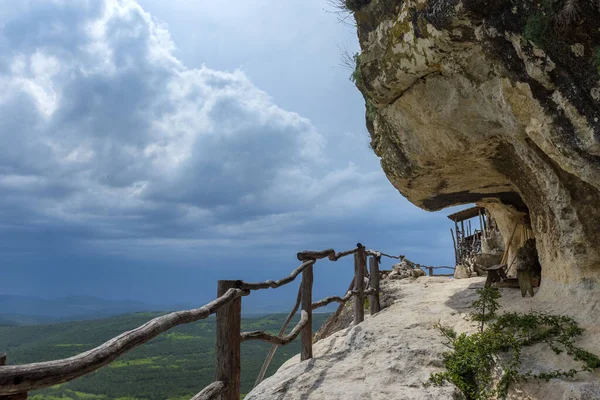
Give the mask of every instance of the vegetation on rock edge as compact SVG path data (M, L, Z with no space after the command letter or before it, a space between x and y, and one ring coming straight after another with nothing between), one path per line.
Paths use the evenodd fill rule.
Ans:
M459 335L450 327L436 326L448 342L445 344L453 350L442 354L446 371L430 375L430 383L437 386L449 381L457 386L469 400L483 400L495 397L503 397L507 395L510 385L518 380L538 379L547 381L554 378L575 376L579 372L600 368L600 357L574 345L574 342L584 332L572 318L565 316L559 316L536 312L532 312L525 314L507 313L500 316L476 333L471 335L463 333ZM533 371L521 372L522 347L532 346L537 344L544 344L557 354L565 352L581 363L580 369L563 370L559 369L535 373ZM477 312L473 314L473 320L484 322L493 320L495 312L499 307L498 301L500 294L497 288L483 288L476 290L480 298L472 304ZM495 368L500 370L499 376L495 376L493 372Z
M363 7L371 2L371 0L330 0L329 3L339 10L343 10L351 12L355 12L360 10Z

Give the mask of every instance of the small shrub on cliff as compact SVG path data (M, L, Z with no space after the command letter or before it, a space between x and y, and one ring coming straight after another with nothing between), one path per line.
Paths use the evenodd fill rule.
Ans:
M345 4L348 9L353 11L357 11L364 6L368 4L372 0L345 0Z
M350 80L356 84L359 87L362 83L361 71L360 62L360 57L361 57L360 53L355 53L352 57L352 63L354 64L354 68L350 76Z
M358 11L364 6L370 3L372 0L329 0L328 3L336 9L341 11L354 12Z
M373 122L374 121L376 116L377 110L373 102L369 99L367 99L366 102L366 117L367 121Z
M500 316L479 332L471 335L465 333L458 335L449 327L436 326L447 340L446 345L453 350L442 354L446 371L430 375L430 384L440 385L447 381L457 386L469 400L483 400L495 397L503 397L507 395L510 385L517 380L537 379L547 381L554 378L575 376L579 372L600 368L600 357L574 345L575 339L584 332L571 317L532 312L527 314L507 313ZM544 344L557 354L565 352L581 363L580 369L560 370L551 370L538 373L520 371L523 347L535 345ZM474 319L483 323L491 321L498 307L499 292L488 290L478 290L480 298L472 304L477 312L473 314ZM493 385L493 367L500 367L501 375Z
M543 0L537 3L537 11L528 18L522 34L525 38L535 43L538 47L543 48L547 46L551 40L548 35L562 31L563 36L567 29L577 23L580 18L582 11L582 7L587 0ZM594 0L600 7L600 2Z
M342 52L341 62L341 66L351 72L349 79L359 87L362 83L360 64L361 53L357 53L351 54L346 50Z
M497 288L489 287L487 288L480 288L475 291L479 295L479 299L474 301L471 306L477 311L471 314L471 318L475 321L481 321L480 331L483 332L484 328L484 323L496 317L496 312L500 306L497 300L502 296Z
M523 37L528 40L534 43L542 49L546 47L547 42L547 36L549 31L550 25L549 20L547 16L540 12L535 14L534 14L529 17L523 31Z

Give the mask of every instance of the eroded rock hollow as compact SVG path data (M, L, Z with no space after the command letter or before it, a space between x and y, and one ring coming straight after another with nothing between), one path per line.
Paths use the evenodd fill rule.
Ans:
M542 269L541 295L567 295L576 293L597 298L600 291L600 37L600 4L594 0L544 0L540 2L508 0L374 0L357 5L354 13L362 52L357 58L356 83L366 99L367 126L372 138L372 145L390 182L414 204L430 211L453 205L477 202L493 214L505 238L509 237L514 223L518 220L533 230Z

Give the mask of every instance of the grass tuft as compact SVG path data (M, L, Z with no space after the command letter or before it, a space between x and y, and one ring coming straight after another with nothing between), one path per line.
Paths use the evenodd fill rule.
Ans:
M370 0L328 0L328 2L331 6L340 11L347 12L356 12L366 5L372 1Z

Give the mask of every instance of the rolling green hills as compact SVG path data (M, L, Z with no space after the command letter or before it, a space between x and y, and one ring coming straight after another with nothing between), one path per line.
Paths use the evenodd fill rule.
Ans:
M79 379L44 390L30 393L31 400L189 400L192 396L214 380L215 322L214 317L199 322L181 326L161 335L148 343L128 353L103 369ZM119 334L142 324L161 313L135 313L104 319L70 322L47 325L20 326L16 327L0 326L0 351L7 352L9 364L18 364L44 361L71 356L94 347ZM259 341L251 341L242 343L241 355L242 361L242 394L250 391L270 345ZM242 319L242 331L263 330L277 334L286 316L282 313L257 317L247 317ZM286 360L299 352L299 340L278 350L268 371L269 376ZM317 329L327 319L327 314L314 314L312 328Z

